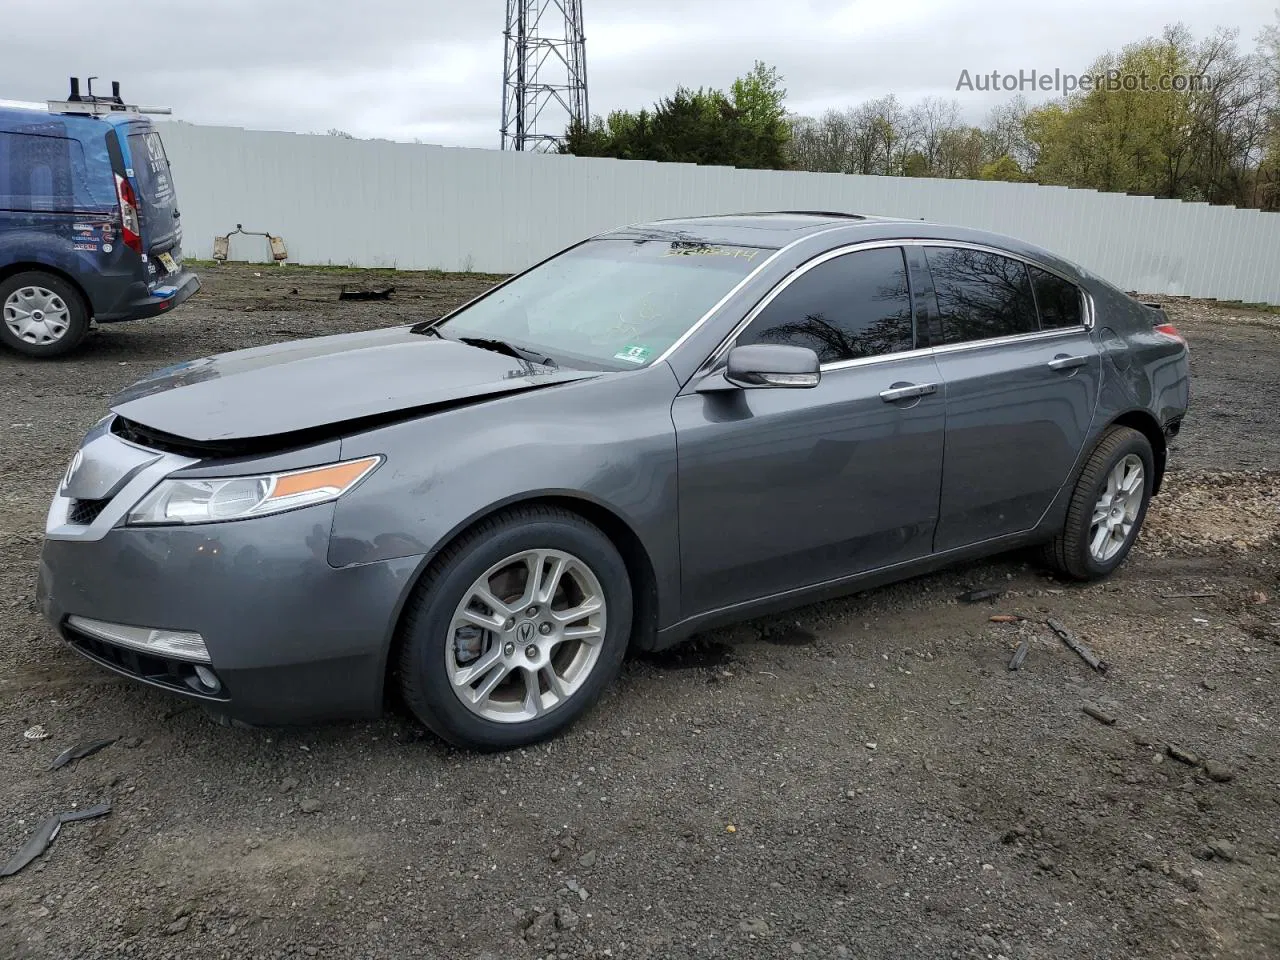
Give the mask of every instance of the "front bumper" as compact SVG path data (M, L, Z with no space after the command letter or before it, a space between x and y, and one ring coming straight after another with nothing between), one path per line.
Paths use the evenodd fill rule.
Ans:
M250 520L184 527L114 527L98 538L47 538L39 567L38 602L44 615L79 653L119 674L208 703L218 711L250 724L270 725L377 716L381 712L386 659L399 610L421 559L413 557L341 568L331 567L326 559L334 505L328 504ZM66 621L71 615L118 624L199 632L221 687L213 694L191 682L192 664L114 645L76 631Z

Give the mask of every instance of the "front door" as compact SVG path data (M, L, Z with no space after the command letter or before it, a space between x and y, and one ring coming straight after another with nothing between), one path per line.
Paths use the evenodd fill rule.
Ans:
M736 344L781 343L814 348L823 364L821 383L815 388L764 388L679 396L672 407L678 446L680 533L685 617L927 555L931 548L937 517L943 453L945 398L932 352L916 348L911 294L901 248L884 246L821 259L775 292L739 337Z
M969 248L926 246L924 251L935 288L943 342L935 351L947 397L947 427L940 516L934 547L937 553L1034 528L1072 472L1090 428L1099 394L1102 361L1085 322L1083 294L1074 285L1045 270L993 252Z

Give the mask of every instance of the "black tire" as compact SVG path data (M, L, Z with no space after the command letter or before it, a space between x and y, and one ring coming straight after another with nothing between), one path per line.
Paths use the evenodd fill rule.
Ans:
M1070 578L1081 581L1099 580L1108 576L1125 560L1139 534L1151 499L1155 475L1154 455L1149 441L1141 432L1122 426L1113 426L1105 433L1090 456L1077 481L1070 500L1063 530L1043 548L1042 559L1049 566ZM1093 510L1106 488L1109 475L1127 456L1138 456L1143 466L1143 488L1141 502L1127 539L1115 554L1104 560L1096 558L1089 547L1093 532Z
M71 283L56 275L42 271L26 271L12 276L0 283L0 342L25 355L37 358L49 358L63 355L75 349L88 334L90 318L86 304L80 293ZM36 288L55 293L67 310L68 322L66 329L57 339L47 343L30 342L20 337L9 325L7 302L16 292L30 288Z
M408 602L402 624L399 666L400 684L406 705L423 724L440 737L457 746L482 750L506 750L545 740L565 730L592 705L619 673L629 641L632 621L632 593L626 565L611 541L597 528L573 512L550 506L514 507L481 522L449 546L431 563ZM540 716L515 723L491 720L469 709L455 692L446 669L446 655L451 655L451 623L455 610L476 581L493 566L523 550L544 549L563 551L581 560L592 571L604 595L606 615L599 656L577 690Z

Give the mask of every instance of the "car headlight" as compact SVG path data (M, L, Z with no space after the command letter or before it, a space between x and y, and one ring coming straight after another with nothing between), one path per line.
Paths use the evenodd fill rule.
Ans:
M291 472L216 479L190 479L172 478L162 481L128 514L127 523L132 525L195 524L234 520L271 514L335 500L352 488L380 464L383 458L375 456Z

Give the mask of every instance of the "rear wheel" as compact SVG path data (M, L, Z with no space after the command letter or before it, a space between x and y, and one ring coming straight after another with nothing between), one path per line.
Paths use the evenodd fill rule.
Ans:
M1110 429L1101 439L1088 460L1075 486L1062 532L1044 547L1044 558L1049 565L1074 579L1087 581L1106 577L1122 563L1135 542L1144 519L1153 489L1155 470L1151 444L1143 434L1130 428L1118 426Z
M564 730L598 698L620 669L631 630L631 588L624 561L604 534L576 514L550 506L511 510L483 522L444 551L418 585L406 611L400 665L401 685L407 705L428 728L453 744L477 749L507 749L543 740Z
M70 283L58 276L41 271L28 271L15 275L0 283L0 341L20 352L33 357L50 357L62 355L74 349L83 340L89 329L89 314L83 299Z

